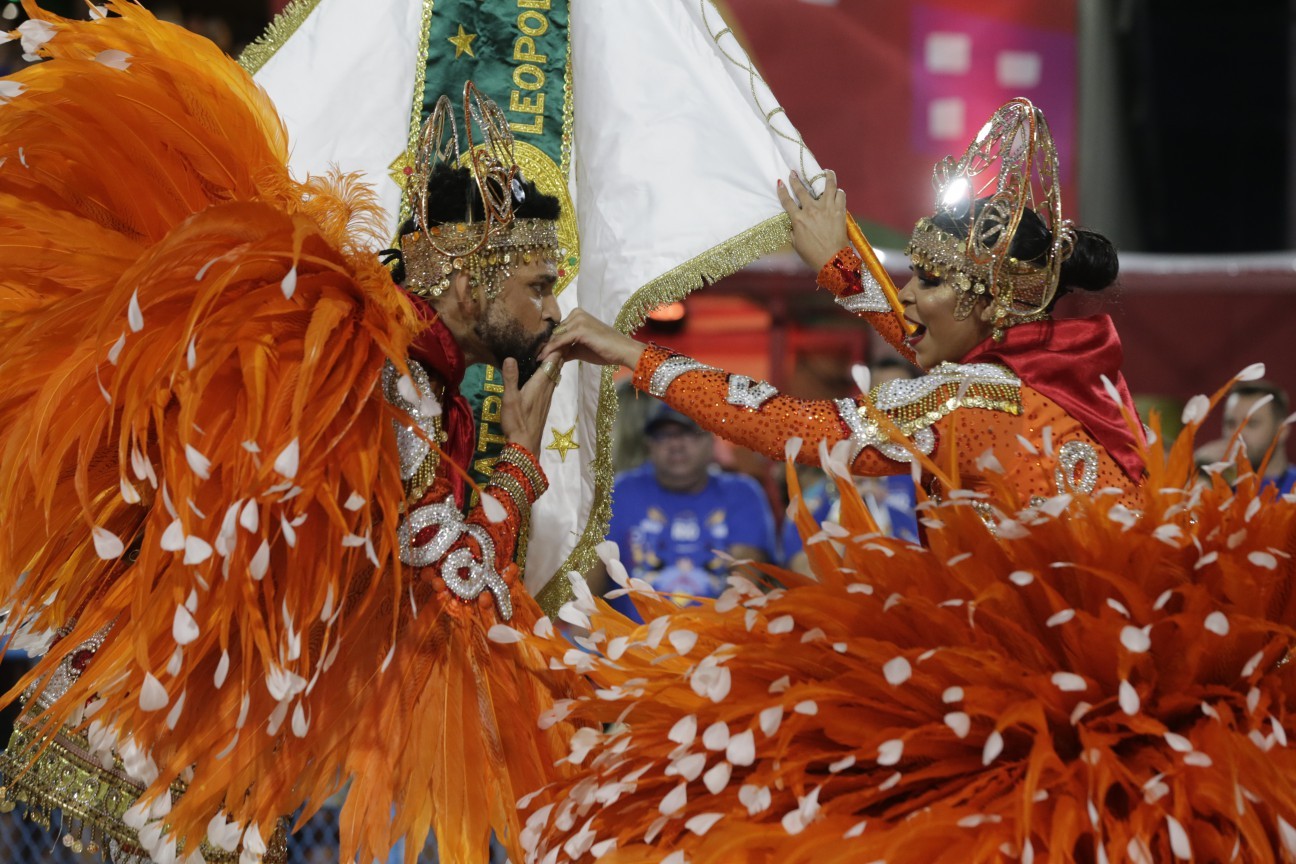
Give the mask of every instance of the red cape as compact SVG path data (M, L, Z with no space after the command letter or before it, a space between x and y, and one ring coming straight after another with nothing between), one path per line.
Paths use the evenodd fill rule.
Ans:
M1008 367L1027 385L1053 400L1082 424L1092 437L1107 450L1132 480L1138 481L1144 473L1144 463L1140 454L1144 441L1140 423L1137 437L1103 384L1103 375L1113 385L1130 417L1137 418L1132 398L1120 370L1123 359L1123 349L1110 316L1101 315L1090 318L1051 320L1022 324L1007 329L1001 342L985 341L972 350L961 362L996 362Z

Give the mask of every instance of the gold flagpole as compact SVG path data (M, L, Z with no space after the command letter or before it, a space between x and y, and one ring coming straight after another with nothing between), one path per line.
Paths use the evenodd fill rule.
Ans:
M867 239L853 217L848 214L846 220L848 237L860 256L864 266L878 282L884 293L905 333L913 333L913 327L903 314L903 307L898 298L898 291Z

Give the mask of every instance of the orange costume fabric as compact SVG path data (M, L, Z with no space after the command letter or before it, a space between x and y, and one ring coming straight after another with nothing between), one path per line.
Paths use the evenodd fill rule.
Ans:
M1033 374L1047 388L1065 373L952 363L913 383L922 411L889 387L839 405L788 399L763 386L651 348L636 369L636 382L727 437L777 456L790 436L805 438L797 458L821 458L835 478L842 500L840 522L816 526L802 506L795 513L814 577L759 566L775 587L765 591L735 574L725 595L683 609L629 577L612 550L604 550L609 576L634 599L646 624L630 624L580 587L562 617L590 623L587 643L599 650L581 666L598 687L594 696L559 704L547 720L616 721L576 732L568 758L580 773L526 799L528 863L717 864L738 860L765 864L1032 862L1289 861L1296 857L1296 665L1288 662L1296 634L1296 498L1280 498L1249 473L1234 492L1219 476L1200 484L1191 453L1200 410L1168 453L1142 444L1142 431L1114 432L1127 396L1117 378L1097 387L1112 408L1070 392L1099 434L1022 377ZM920 504L923 546L879 535L848 473L896 473L916 462L941 498ZM1132 459L1107 452L1104 440L1139 444ZM1021 366L1012 333L997 350Z
M48 59L6 79L0 125L0 486L0 600L6 637L45 654L31 676L23 721L2 760L4 803L63 813L68 845L120 861L275 861L284 857L282 818L301 809L305 817L350 783L341 817L342 858L381 859L403 837L411 863L434 830L446 861L484 857L491 828L520 857L515 800L558 776L569 728L521 723L581 689L576 676L547 668L567 648L523 589L511 557L546 481L532 453L508 447L478 506L465 513L455 501L463 455L453 375L463 362L444 328L399 291L371 252L381 244L372 196L351 177L290 178L286 134L264 92L215 46L130 4L110 2L98 21L66 21L28 5L23 47Z
M797 461L820 464L819 441L827 442L828 452L843 444L851 473L864 476L909 474L913 463L925 457L941 469L940 475L925 471L924 484L930 494L947 495L951 486L988 494L1010 488L1020 503L1077 487L1119 489L1124 496L1133 488L1130 480L1079 423L1046 396L1026 386L1004 366L945 364L923 377L880 384L870 395L835 401L810 401L777 394L763 382L747 385L741 376L731 375L654 346L645 351L635 371L635 385L697 419L701 425L731 441L774 458L783 458L789 438L802 439ZM904 439L892 440L888 427L899 429ZM763 401L749 394L770 394Z

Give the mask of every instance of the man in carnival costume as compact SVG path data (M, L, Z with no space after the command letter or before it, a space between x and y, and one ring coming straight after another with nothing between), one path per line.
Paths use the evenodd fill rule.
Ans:
M847 309L863 314L927 374L834 403L805 401L617 333L579 312L564 322L546 350L564 356L633 367L635 384L739 444L828 467L842 495L841 519L820 529L797 504L813 578L761 566L782 586L765 594L739 577L719 599L682 609L635 584L610 552L607 568L651 625L631 627L577 587L571 613L591 618L590 641L608 647L589 669L602 697L564 706L564 717L619 720L615 728L577 732L569 759L583 770L527 801L529 861L720 861L908 862L1281 861L1296 857L1296 757L1289 747L1296 680L1288 655L1296 636L1296 508L1249 472L1235 493L1218 477L1210 487L1196 483L1191 438L1213 400L1195 396L1184 416L1189 428L1168 454L1147 445L1119 371L1120 345L1109 318L1052 319L1053 304L1063 291L1109 286L1118 269L1111 243L1062 219L1055 153L1042 114L1023 99L1001 107L960 159L938 163L936 213L918 222L908 248L915 276L898 294L904 318L893 316L879 280L846 243L844 198L831 181L818 201L798 184L783 193L798 250ZM923 546L880 535L848 476L912 471L929 494L920 508Z
M470 86L464 93L465 155L446 99L430 119L410 190L413 220L401 234L404 292L377 260L373 194L350 176L290 178L284 128L261 89L214 46L131 5L108 3L108 18L78 23L32 9L24 46L50 59L5 80L0 160L18 168L0 175L0 331L8 347L0 363L0 595L14 641L48 651L27 681L25 712L2 760L4 805L22 804L38 817L59 809L65 845L123 862L283 861L285 814L312 812L347 782L351 789L340 816L342 860L383 858L404 837L411 862L433 830L445 861L484 858L491 829L520 857L513 801L556 778L566 727L538 730L529 722L577 685L573 676L549 671L548 653L566 646L521 644L522 634L553 631L524 589L513 557L546 480L534 455L560 363L534 360L553 327L557 204L519 176L500 110ZM472 415L456 387L467 363L503 364L503 430L510 441L474 507L465 473L473 444Z

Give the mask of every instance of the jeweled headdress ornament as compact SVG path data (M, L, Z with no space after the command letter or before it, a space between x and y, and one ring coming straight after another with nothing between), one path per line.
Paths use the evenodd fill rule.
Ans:
M961 293L954 315L961 319L970 314L978 298L988 294L992 302L996 338L1002 338L1004 328L1045 317L1057 292L1061 265L1070 256L1076 236L1070 222L1062 218L1057 153L1042 112L1025 98L1016 98L997 110L957 162L949 155L935 165L936 215L947 214L958 222L970 221L967 238L958 238L940 229L929 217L918 221L906 251L915 264L933 275L947 279ZM1029 208L1043 220L1053 239L1043 260L1021 261L1008 254L1023 214Z
M558 260L557 222L553 220L515 218L514 209L525 197L521 175L514 156L514 144L505 113L469 80L463 91L463 113L467 150L461 154L453 107L448 97L442 94L422 131L414 169L406 185L411 200L415 229L400 238L407 274L406 289L421 296L439 296L448 286L453 272L466 271L474 284L483 285L488 298L496 295L516 265L537 260ZM484 217L474 218L472 196L466 196L463 221L429 224L429 182L438 166L457 168L467 161L483 206ZM480 132L481 141L474 141L474 127Z

